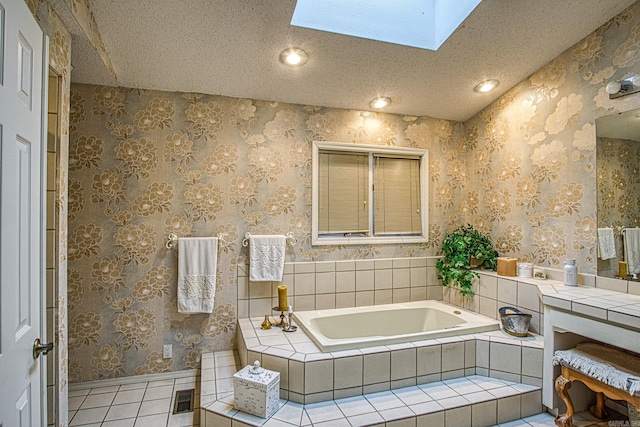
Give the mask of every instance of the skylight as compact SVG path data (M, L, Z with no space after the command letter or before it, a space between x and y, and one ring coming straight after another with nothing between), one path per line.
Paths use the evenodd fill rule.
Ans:
M482 0L319 0L298 0L291 21L291 25L352 36L431 50L437 50Z

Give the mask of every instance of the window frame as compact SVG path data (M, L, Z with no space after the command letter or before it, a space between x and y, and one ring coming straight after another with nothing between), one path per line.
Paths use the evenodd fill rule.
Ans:
M423 243L428 241L429 190L428 185L428 150L415 148L368 145L323 141L313 141L312 146L312 246L329 245L356 245L379 244L400 244ZM346 236L342 237L330 236L320 236L318 230L319 214L318 210L319 204L319 155L322 150L333 151L340 151L354 153L366 153L370 155L381 154L395 156L412 156L420 158L419 167L421 233L415 235L365 236ZM373 177L374 171L370 168L369 172L368 193L368 205L370 230L374 229Z

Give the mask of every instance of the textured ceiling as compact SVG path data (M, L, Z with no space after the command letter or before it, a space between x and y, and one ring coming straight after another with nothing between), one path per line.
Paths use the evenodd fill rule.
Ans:
M393 103L386 112L464 121L634 2L634 0L484 0L436 52L289 26L296 0L89 0L120 86L174 91L192 91L220 95L341 108L366 110L371 99L379 95L389 96ZM113 85L98 62L84 60L81 52L72 50L74 71L71 78L74 82ZM308 51L309 59L305 67L294 69L282 65L278 59L281 51L295 45ZM499 79L501 83L496 91L486 94L475 93L472 88L480 81L489 78Z

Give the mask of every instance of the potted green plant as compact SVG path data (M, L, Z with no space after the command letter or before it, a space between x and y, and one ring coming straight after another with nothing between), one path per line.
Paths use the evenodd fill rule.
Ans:
M482 234L471 225L467 224L466 226L460 226L445 235L442 245L443 258L439 259L437 263L438 277L444 286L457 286L463 296L470 296L474 295L472 288L474 279L480 275L471 268L484 268L496 270L498 254L488 237Z

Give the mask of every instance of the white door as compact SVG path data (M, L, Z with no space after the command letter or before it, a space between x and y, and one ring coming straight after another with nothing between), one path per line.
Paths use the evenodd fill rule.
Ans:
M42 190L44 165L43 158L46 147L43 143L43 95L45 87L43 76L45 44L42 32L23 0L0 0L0 255L0 427L14 427L46 425L43 394L46 390L42 375L45 370L45 360L34 359L33 352L34 341L42 336L43 329L42 320L43 315L42 292L44 285L44 243Z

